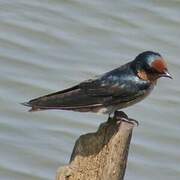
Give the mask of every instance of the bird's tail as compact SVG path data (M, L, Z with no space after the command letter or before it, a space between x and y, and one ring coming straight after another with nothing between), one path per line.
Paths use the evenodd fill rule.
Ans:
M33 102L32 104L30 101L28 102L19 103L21 104L28 107L32 107L28 110L30 112L43 110L45 109L38 107L37 108L34 104L33 106Z
M34 99L33 99L28 102L22 103L22 104L26 106L31 107L30 112L43 110L52 109L70 110L84 112L93 111L95 112L103 105L98 103L99 102L97 97L94 97L88 96L86 92L84 91L77 85L77 86L72 87L61 91L50 94Z
M64 109L66 105L68 104L64 102L65 98L67 99L67 96L73 95L74 92L77 92L78 88L78 86L76 86L60 91L50 94L40 97L30 100L31 101L20 103L25 106L31 107L32 108L28 111L30 112L43 110L52 109Z

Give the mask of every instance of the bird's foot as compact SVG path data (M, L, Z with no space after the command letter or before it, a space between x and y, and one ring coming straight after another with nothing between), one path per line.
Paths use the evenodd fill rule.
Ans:
M129 118L127 115L128 114L126 114L122 111L115 111L114 116L114 117L117 121L118 124L122 122L122 121L130 123L137 126L139 125L139 122L137 120Z
M127 114L126 114L122 111L115 111L114 114L114 118L118 119L123 118L129 119L128 118Z
M124 118L121 118L120 121L128 122L129 123L134 125L139 126L139 122L137 120L129 118L128 119Z

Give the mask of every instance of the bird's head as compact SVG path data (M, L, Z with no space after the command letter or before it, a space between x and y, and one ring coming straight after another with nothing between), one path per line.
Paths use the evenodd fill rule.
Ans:
M145 51L137 56L133 62L133 64L135 67L136 72L137 74L141 79L153 81L154 80L156 80L161 77L167 77L172 79L172 77L168 71L166 62L165 61L160 54L155 52L149 51Z

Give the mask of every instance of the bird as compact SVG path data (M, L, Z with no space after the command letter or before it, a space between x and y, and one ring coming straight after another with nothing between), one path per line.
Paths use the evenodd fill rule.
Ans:
M91 112L111 115L113 113L139 102L148 96L152 91L156 85L158 79L162 77L172 78L171 74L168 71L167 65L163 57L159 53L151 51L145 51L136 56L133 60L117 68L96 77L91 79L89 79L69 88L53 93L36 98L22 104L31 108L29 111L33 112L35 111L56 109L59 110L69 110L81 112Z

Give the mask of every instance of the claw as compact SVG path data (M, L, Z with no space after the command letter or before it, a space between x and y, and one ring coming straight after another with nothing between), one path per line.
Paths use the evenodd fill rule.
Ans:
M121 118L121 121L127 122L136 126L139 126L139 122L137 120L129 118L128 119L124 118Z
M118 119L119 118L124 118L128 119L127 113L126 115L123 111L115 111L114 113L114 117Z
M122 121L130 123L136 126L139 126L139 122L137 120L130 118L122 111L115 111L114 116L115 119L119 121L117 121L118 124Z

